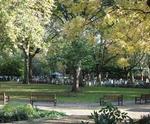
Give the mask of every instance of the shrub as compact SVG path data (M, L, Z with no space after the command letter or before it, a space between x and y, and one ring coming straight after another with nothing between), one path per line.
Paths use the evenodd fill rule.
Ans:
M136 123L139 124L150 124L150 114L146 116L144 116Z
M57 118L61 118L59 117L65 116L65 114L60 112L52 111L40 110L36 108L34 108L29 104L8 104L4 106L3 109L0 110L0 123L3 123L15 121L27 120L32 119L46 117L52 119Z
M111 105L107 105L107 106L103 108L98 112L93 111L95 112L93 113L92 114L92 118L94 119L95 123L96 124L116 124L120 122L124 122L122 121L126 122L127 119L131 121L129 122L132 123L132 119L127 115L128 114L124 112L120 112L117 107L115 107Z

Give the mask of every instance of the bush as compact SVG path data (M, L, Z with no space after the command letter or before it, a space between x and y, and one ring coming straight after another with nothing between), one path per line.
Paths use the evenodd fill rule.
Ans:
M128 114L124 112L120 112L117 107L115 107L111 105L107 105L107 106L103 108L98 112L93 111L95 112L93 113L92 114L92 118L94 119L95 123L96 124L116 124L120 122L123 122L123 120L126 124L126 120L130 120L130 124L131 123L133 122L131 118L127 115Z
M4 123L8 122L17 121L26 120L39 118L46 117L52 119L57 118L59 118L66 115L63 113L58 112L54 111L38 110L40 109L34 108L29 104L8 104L4 106L3 109L0 110L0 123Z
M150 124L150 114L146 116L144 116L136 123L139 124Z

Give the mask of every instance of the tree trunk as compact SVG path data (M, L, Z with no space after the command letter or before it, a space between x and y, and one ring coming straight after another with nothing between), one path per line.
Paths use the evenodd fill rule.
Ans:
M100 72L96 74L98 75L97 76L96 81L99 86L101 86L102 78L102 73Z
M141 81L144 81L144 77L143 70L141 70Z
M27 56L25 54L24 59L24 76L23 83L26 83L27 81L26 74L27 76L27 63L26 65L27 61Z
M148 79L150 82L150 67L148 67Z
M32 56L30 54L29 59L29 81L32 81Z
M79 76L79 85L80 87L84 87L85 85L83 81L83 74L82 69Z
M78 92L79 90L80 74L81 72L81 66L80 66L76 69L74 69L73 74L73 81L72 92Z
M40 51L40 49L38 48L35 50L33 54L30 54L30 51L33 49L30 48L30 44L27 44L27 46L25 48L21 46L19 48L23 51L24 57L24 76L23 83L28 84L29 84L32 79L32 61L35 55L39 53Z
M29 45L28 43L26 49L24 48L22 48L24 55L24 78L23 83L28 84L30 83L29 77L30 71L30 66L29 68L30 61L30 57L29 52L30 50L29 49Z
M24 63L24 79L23 83L28 84L29 84L29 56L25 54Z
M150 82L150 56L148 56L148 78Z
M99 64L97 64L96 67L96 83L99 85L101 85L101 76L99 68Z
M130 82L133 83L134 83L134 75L132 71L130 71Z
M76 80L77 80L76 77L76 70L73 70L73 81L72 90L70 91L75 92L76 92L77 89L76 84L77 83Z

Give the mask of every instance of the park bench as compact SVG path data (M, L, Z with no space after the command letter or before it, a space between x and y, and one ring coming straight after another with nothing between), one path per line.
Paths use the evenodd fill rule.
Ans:
M100 105L104 105L109 102L117 102L118 104L116 105L120 106L121 105L122 107L123 103L123 95L119 94L108 94L104 95L101 99L100 97Z
M140 104L145 103L143 104L150 103L150 94L141 94L140 96L136 97L135 98L135 104L139 104L138 103Z
M53 102L55 107L56 105L56 101L57 103L56 99L56 95L54 95L46 93L41 93L37 92L39 93L31 93L30 98L30 104L33 105L35 101L36 102L42 102L40 101L45 102Z
M0 101L4 102L2 103L4 104L9 101L10 98L8 98L10 97L6 95L5 92L0 92Z

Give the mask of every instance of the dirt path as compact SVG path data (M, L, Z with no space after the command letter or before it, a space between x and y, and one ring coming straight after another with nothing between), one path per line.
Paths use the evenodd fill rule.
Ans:
M43 105L42 106L39 102L39 104L37 104L37 107L44 110L52 110L66 113L68 115L92 115L90 114L94 112L92 111L97 111L101 109L103 107L98 105L100 104L73 104L68 103L70 104L65 103L63 104L58 104L56 107L48 105L49 106ZM134 119L140 119L141 117L141 116L145 115L150 114L150 104L141 104L143 105L139 104L138 105L132 104L127 104L123 106L120 106L118 107L121 112L125 112L129 114L127 115Z
M81 124L82 121L86 122L90 122L87 124L94 124L93 120L91 118L90 120L88 116L82 116L84 115L80 116L74 115L75 116L71 115L73 116L67 116L61 119L55 120L40 119L27 121L18 122L10 123L8 124Z
M81 116L73 115L75 116L71 115L73 116L69 116L59 120L48 120L44 123L42 124L47 124L45 123L52 124L81 124L82 120L84 122L89 122L89 124L94 124L94 121L88 118L90 117L86 116Z
M93 111L97 111L101 109L103 107L98 105L100 104L96 103L79 104L71 103L63 103L59 104L55 107L52 105L45 103L36 103L35 106L41 109L45 110L49 110L49 111L53 110L66 113L68 116L65 117L61 119L55 120L40 119L36 120L32 120L23 122L24 121L20 122L10 123L11 124L81 124L81 121L88 122L90 122L87 124L94 124L93 120L88 117ZM142 117L141 116L145 115L150 114L150 104L137 105L133 104L125 104L124 106L118 107L121 112L125 112L128 113L129 116L134 119L138 119Z

